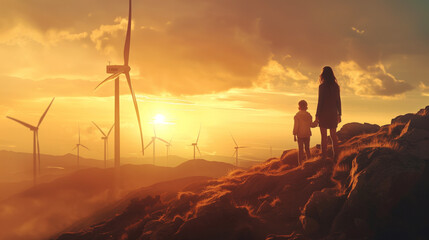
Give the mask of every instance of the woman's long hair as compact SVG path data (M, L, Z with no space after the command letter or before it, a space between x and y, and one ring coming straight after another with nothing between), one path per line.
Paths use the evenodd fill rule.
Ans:
M324 84L332 86L333 85L339 86L336 78L331 67L327 66L325 66L322 71L319 78L320 84Z

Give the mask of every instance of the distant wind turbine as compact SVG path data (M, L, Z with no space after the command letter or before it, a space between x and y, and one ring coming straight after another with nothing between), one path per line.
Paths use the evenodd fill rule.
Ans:
M172 137L170 140L166 145L166 150L167 162L169 158L169 149L171 146Z
M191 144L192 147L193 145L193 158L195 161L196 157L196 153L195 149L196 151L196 148L201 156L201 153L198 147L198 143L200 135L201 129L201 125L200 127L196 141L196 142Z
M80 161L80 147L83 147L87 149L88 150L90 149L88 148L82 144L80 142L80 127L79 129L78 138L78 142L74 148L73 147L72 151L76 149L77 149L77 166L78 170L80 166L79 159Z
M38 135L38 131L41 124L47 113L53 102L55 98L53 98L50 103L49 105L39 120L37 126L34 126L19 120L9 116L6 117L21 124L33 131L33 184L36 185L36 181L38 173L40 176L40 151ZM36 156L37 153L37 158Z
M247 148L244 146L239 146L236 141L232 135L231 133L231 136L236 146L234 148L235 150L233 155L235 155L236 161L236 165L238 168L238 164L239 150L241 148Z
M133 100L134 106L136 113L139 127L141 142L142 153L144 156L144 146L142 130L140 117L137 100L133 89L129 72L130 72L129 60L130 46L131 25L132 17L132 5L131 0L129 0L129 15L126 36L124 48L124 65L108 65L106 69L107 69L107 73L112 74L100 83L96 88L111 80L115 79L115 157L114 155L115 163L115 168L119 169L120 163L120 113L119 109L120 105L119 101L120 99L119 84L119 76L123 73L126 77L127 81Z
M107 157L108 151L107 153L108 147L108 138L115 124L113 124L107 134L104 133L98 125L94 122L92 122L98 129L100 131L103 136L102 135L101 139L104 140L104 166L106 169L107 165Z
M163 142L167 144L169 144L168 142L161 138L157 137L155 127L153 128L154 132L154 136L153 136L151 141L149 142L145 148L145 149L149 147L151 144L153 148L153 165L155 165L156 153L156 140L162 141Z

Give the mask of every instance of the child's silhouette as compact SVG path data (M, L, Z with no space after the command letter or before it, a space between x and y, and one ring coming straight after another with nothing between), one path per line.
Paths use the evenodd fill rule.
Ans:
M294 120L294 130L293 128L294 141L298 141L298 147L299 151L298 158L298 164L301 165L301 161L305 159L304 150L305 149L307 159L311 158L311 153L309 147L310 143L311 129L309 128L313 127L313 128L317 126L317 121L313 122L311 114L307 112L308 106L307 102L305 100L301 100L298 104L299 112L295 115Z

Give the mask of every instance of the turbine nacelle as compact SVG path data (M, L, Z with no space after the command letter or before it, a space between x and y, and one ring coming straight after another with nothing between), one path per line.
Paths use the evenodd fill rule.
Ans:
M106 66L106 72L110 74L125 73L126 73L130 72L131 68L129 66L121 65L110 65Z

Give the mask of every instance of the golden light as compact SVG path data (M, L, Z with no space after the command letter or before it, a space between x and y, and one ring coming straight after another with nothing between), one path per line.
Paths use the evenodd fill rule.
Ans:
M156 114L154 117L153 123L156 124L167 124L167 122L165 120L165 116L161 114Z

